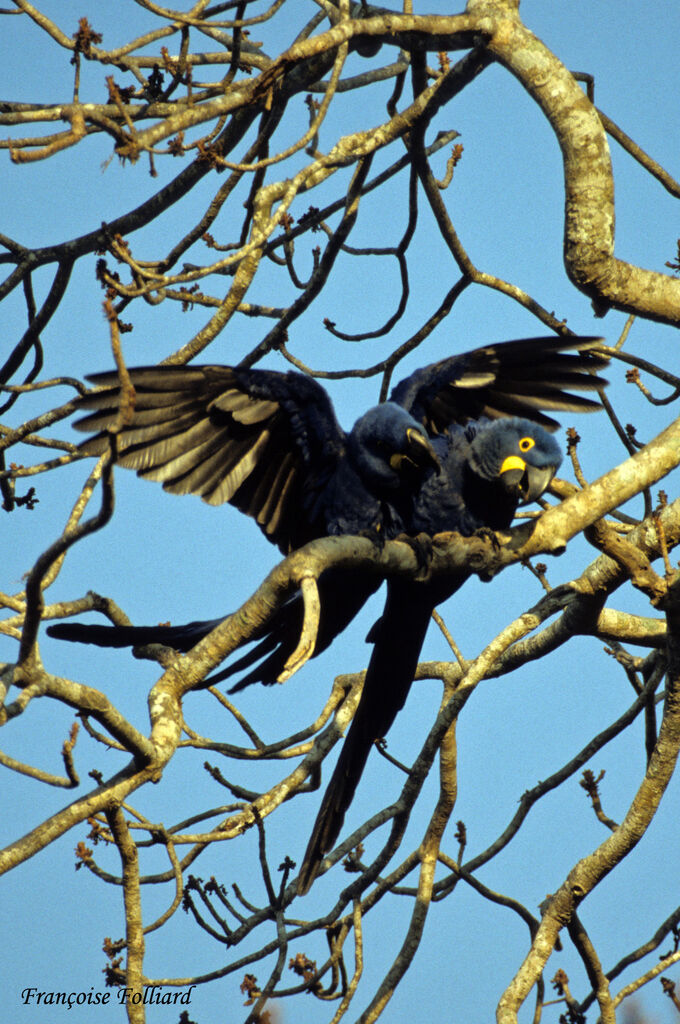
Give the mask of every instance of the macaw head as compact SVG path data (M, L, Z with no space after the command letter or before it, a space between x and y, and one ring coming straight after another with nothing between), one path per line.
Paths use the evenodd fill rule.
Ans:
M498 482L508 496L514 498L517 505L525 505L538 499L547 488L562 461L562 455L556 441L544 428L528 420L517 418L503 418L476 425L469 433L471 440L468 462L472 470L485 480Z
M392 402L387 402L372 408L355 423L348 440L348 455L364 484L378 497L388 497L398 492L410 491L420 483L429 470L440 473L441 465L424 428L402 407Z

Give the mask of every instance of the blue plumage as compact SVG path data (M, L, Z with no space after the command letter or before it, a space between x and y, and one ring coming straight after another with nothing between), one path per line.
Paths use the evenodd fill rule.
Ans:
M286 553L320 536L371 532L383 538L454 531L469 536L480 528L507 529L518 506L541 496L562 460L559 448L548 432L558 425L541 410L589 411L599 403L571 391L593 390L605 383L593 374L605 361L588 353L598 338L547 338L521 339L482 348L421 368L394 388L389 401L367 411L347 434L340 428L327 393L316 381L300 374L218 366L148 367L129 371L137 395L132 421L117 437L118 462L162 483L170 493L196 493L212 505L228 502L254 518L267 537ZM369 636L373 646L362 697L322 803L299 875L299 892L306 892L315 877L324 853L334 845L372 744L386 733L407 696L433 608L463 583L467 575L427 584L398 579L388 581L385 611ZM301 600L293 597L256 639L256 647L211 681L250 669L234 689L255 681L274 682L296 644L302 620ZM375 576L332 570L320 577L321 618L315 653L325 649L348 624L379 585ZM47 632L64 639L115 647L160 642L187 651L218 623L214 621L177 627L107 627L72 624L52 626ZM107 449L120 398L117 374L103 373L90 378L99 387L78 402L89 413L75 426L95 434L80 446L84 454L98 455Z

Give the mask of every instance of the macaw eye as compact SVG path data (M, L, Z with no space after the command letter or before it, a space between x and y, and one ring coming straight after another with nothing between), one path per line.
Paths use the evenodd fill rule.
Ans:
M524 452L528 451L535 446L535 441L530 437L523 437L519 442L519 447L520 451Z

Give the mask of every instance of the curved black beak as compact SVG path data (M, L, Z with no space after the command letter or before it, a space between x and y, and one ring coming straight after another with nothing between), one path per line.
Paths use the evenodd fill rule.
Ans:
M405 476L414 475L421 476L427 468L433 468L436 474L441 473L441 464L431 444L425 435L412 427L406 429L404 446L402 451L391 455L389 461L391 467L398 473Z
M548 466L540 468L529 465L518 456L510 456L504 462L501 468L500 475L504 486L508 492L513 492L517 495L519 505L525 505L537 500L547 489L556 472L556 466Z
M417 466L422 469L426 469L429 465L439 475L441 471L441 465L437 456L429 440L421 433L410 426L406 432L406 437L407 441L404 455Z

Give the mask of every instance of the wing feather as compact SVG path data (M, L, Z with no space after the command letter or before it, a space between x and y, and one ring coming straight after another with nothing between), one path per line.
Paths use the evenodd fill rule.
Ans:
M146 478L159 480L170 493L196 493L211 505L229 502L256 519L266 534L286 552L326 532L326 524L319 519L319 502L307 499L322 492L345 450L345 436L338 424L326 391L310 378L296 372L283 373L208 365L187 367L161 366L136 368L129 371L135 394L133 419L117 436L118 462ZM109 432L116 422L121 393L116 372L96 374L89 378L98 387L77 402L86 415L74 424L79 430L95 433L80 446L83 453L96 455L108 450ZM304 512L315 508L314 522Z
M598 401L572 392L597 391L607 383L595 373L607 365L607 359L589 351L603 339L591 336L558 337L549 336L516 340L483 347L424 367L395 386L390 398L405 408L432 433L438 433L454 423L464 424L481 416L521 416L539 423L547 429L554 430L559 426L555 420L542 414L541 410L586 412L602 408Z
M258 399L235 391L229 391L215 400L210 406L222 411L231 412L235 421L245 424L254 424L268 418L274 413L278 411L278 404L274 401Z
M293 519L295 515L295 511L290 500L290 495L295 492L297 485L296 479L298 472L297 467L293 466L290 470L280 490L280 493L276 505L271 514L265 528L265 532L269 535L274 536L283 526L287 515L291 515L291 508Z

